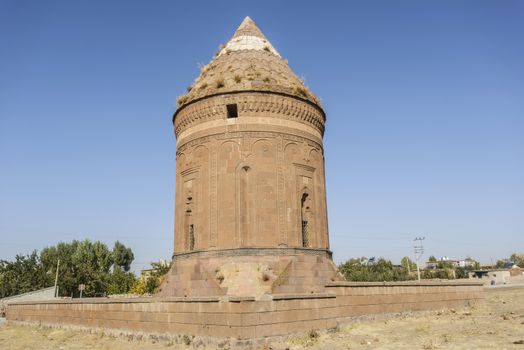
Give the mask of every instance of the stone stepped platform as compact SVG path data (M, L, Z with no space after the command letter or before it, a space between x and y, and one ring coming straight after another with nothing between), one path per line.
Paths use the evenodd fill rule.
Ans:
M232 344L255 344L257 339L262 340L266 337L283 336L296 333L305 333L311 330L334 328L361 316L460 307L480 302L484 299L483 283L466 281L411 282L370 283L362 282L333 282L326 286L326 293L296 293L266 294L260 298L253 296L234 296L222 295L202 297L155 297L110 299L106 298L91 298L34 302L28 301L10 304L7 310L8 323L60 327L77 327L88 330L111 331L118 335L137 335L152 334L163 337L194 336L213 346L222 343L226 338Z
M159 296L168 297L207 296L211 295L252 296L259 298L267 294L292 293L325 293L325 285L334 282L343 280L332 261L329 251L304 248L300 249L256 248L221 251L209 251L197 252L175 256L170 272L160 288Z

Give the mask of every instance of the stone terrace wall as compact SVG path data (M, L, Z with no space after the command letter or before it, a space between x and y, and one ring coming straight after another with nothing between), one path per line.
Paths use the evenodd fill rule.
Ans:
M480 301L484 299L482 283L460 282L439 282L427 281L422 283L412 282L379 282L371 283L343 282L333 283L326 286L328 291L332 291L337 295L338 317L340 318L389 313L396 313L408 311L419 311L463 306Z
M484 299L482 285L478 283L358 283L341 282L327 286L329 293L320 294L272 295L270 300L257 300L247 297L228 297L111 299L87 299L70 301L22 302L9 305L7 312L7 321L52 325L70 325L95 328L109 328L133 332L183 334L208 337L222 338L249 339L284 335L316 329L331 328L359 316L464 306Z

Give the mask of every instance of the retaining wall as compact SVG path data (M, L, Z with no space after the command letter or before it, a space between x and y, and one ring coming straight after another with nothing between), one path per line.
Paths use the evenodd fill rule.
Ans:
M51 325L69 325L150 333L166 333L180 335L190 335L222 338L249 339L284 335L316 329L334 328L341 322L346 322L357 316L458 307L481 301L484 297L481 283L434 282L418 283L360 283L342 282L326 285L327 293L266 295L267 300L258 300L248 297L149 298L117 299L96 298L37 302L21 302L10 304L7 311L7 321Z

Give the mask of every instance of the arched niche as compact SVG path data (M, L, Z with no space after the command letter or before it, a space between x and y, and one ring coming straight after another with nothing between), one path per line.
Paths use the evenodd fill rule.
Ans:
M236 172L236 246L241 247L250 246L253 242L254 226L255 200L255 196L252 189L253 185L253 165L249 162L240 162L237 167Z
M285 146L284 151L284 157L286 161L286 162L290 163L291 162L296 162L299 160L300 154L299 146L295 143L290 143Z
M272 142L266 139L261 139L254 142L252 147L253 151L253 155L258 158L260 158L266 161L274 161L274 160L276 156L276 151L275 147Z
M304 187L300 192L300 233L300 239L302 247L309 247L313 246L314 228L314 200L311 192L308 187Z
M217 174L217 194L216 198L217 204L216 208L217 214L217 248L230 248L235 246L237 229L237 172L237 168L241 158L241 152L239 144L233 141L227 141L219 145L218 151Z

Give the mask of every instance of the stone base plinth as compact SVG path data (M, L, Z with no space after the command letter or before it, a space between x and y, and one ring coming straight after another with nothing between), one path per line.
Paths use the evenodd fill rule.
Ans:
M332 261L330 252L326 250L306 248L241 248L236 249L195 252L174 255L170 271L160 288L158 295L162 297L173 296L183 297L220 295L237 296L251 296L258 299L268 294L295 293L324 293L326 284L343 280Z

